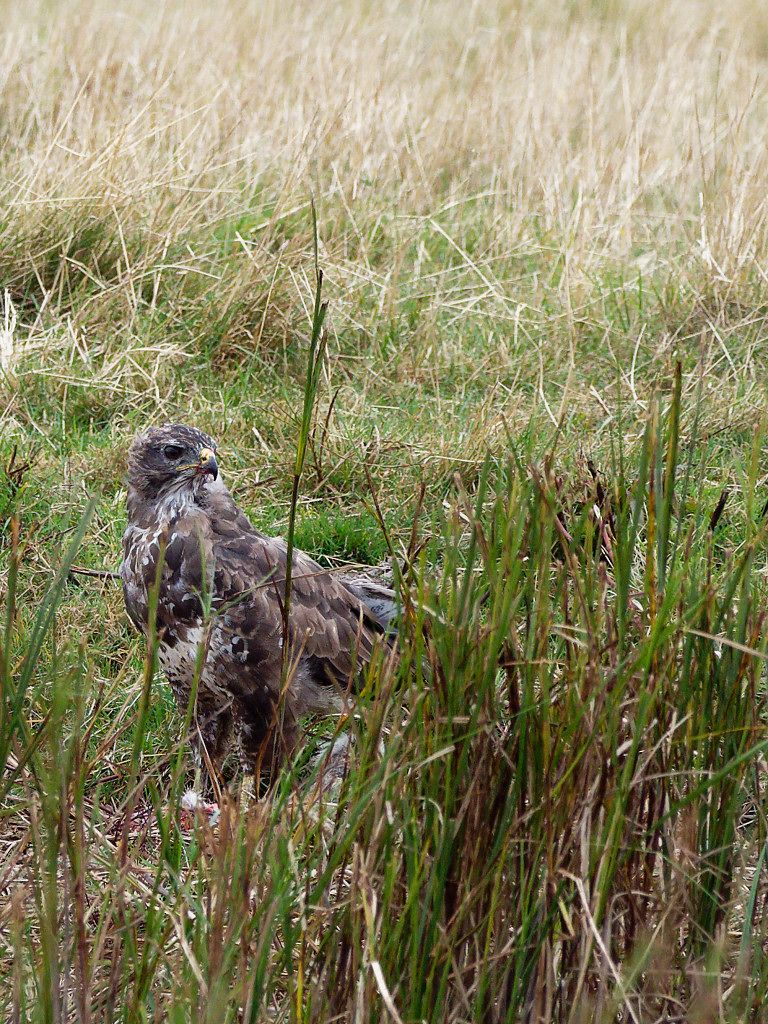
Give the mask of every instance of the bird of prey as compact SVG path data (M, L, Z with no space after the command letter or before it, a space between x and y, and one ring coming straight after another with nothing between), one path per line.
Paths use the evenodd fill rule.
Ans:
M346 577L330 572L298 549L293 553L287 637L284 620L287 543L259 532L237 506L219 475L215 441L191 426L169 425L150 429L135 438L128 456L128 525L124 535L121 572L126 609L134 624L146 634L156 629L158 660L183 711L197 682L192 744L204 764L220 773L234 754L245 772L271 774L295 748L300 735L299 718L308 713L341 712L363 669L377 649L387 653L395 604L393 591L365 577Z

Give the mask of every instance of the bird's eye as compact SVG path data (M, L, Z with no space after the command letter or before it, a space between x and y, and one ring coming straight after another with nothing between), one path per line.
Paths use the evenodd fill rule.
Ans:
M163 455L168 459L172 461L178 460L184 454L184 449L182 446L174 444L168 444L163 447Z

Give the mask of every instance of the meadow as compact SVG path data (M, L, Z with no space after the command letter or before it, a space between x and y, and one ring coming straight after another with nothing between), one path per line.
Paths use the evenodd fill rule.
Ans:
M509 1022L577 1024L764 1021L768 986L766 760L768 221L768 9L754 0L567 0L262 2L7 0L0 42L0 1015L12 1022ZM295 517L295 543L330 566L394 564L402 607L397 668L372 667L348 721L311 723L306 749L270 792L247 808L226 800L219 825L179 821L178 800L193 778L182 715L125 614L116 572L125 520L125 454L133 436L150 423L191 422L219 439L221 472L240 505L265 533L287 533L313 330L318 266L327 310ZM312 756L338 728L355 736L348 776L331 792L313 785Z

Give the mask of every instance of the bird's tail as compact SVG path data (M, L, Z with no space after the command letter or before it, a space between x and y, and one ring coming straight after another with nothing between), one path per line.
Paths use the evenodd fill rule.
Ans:
M395 632L398 607L395 591L390 588L366 575L353 575L342 575L340 578L349 591L355 595L366 607L386 632Z

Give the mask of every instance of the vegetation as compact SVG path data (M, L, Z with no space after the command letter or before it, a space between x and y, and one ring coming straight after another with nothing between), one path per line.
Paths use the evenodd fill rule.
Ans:
M762 1021L767 987L765 778L766 436L766 74L768 17L760 4L618 0L417 5L132 3L118 10L80 0L22 5L12 0L4 26L0 105L0 594L0 1012L12 1021L452 1021ZM255 522L334 564L395 561L403 607L397 666L373 665L349 720L316 724L306 750L270 793L247 809L225 800L219 825L179 818L179 797L193 777L181 718L142 641L129 628L114 579L125 518L123 464L129 439L148 422L191 421L220 439L222 474ZM337 729L354 734L350 771L340 787L323 793L315 783L313 755Z

